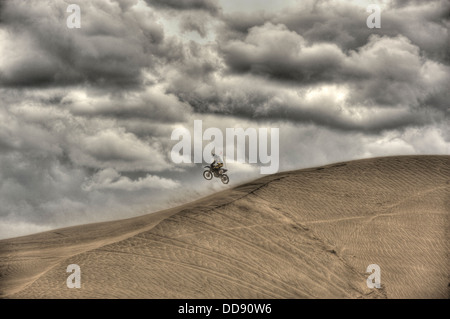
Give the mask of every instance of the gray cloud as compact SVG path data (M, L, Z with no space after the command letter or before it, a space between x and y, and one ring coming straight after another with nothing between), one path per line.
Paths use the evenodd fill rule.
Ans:
M0 83L4 86L41 86L70 85L88 83L97 86L137 87L144 84L144 71L157 73L157 64L173 59L178 59L181 53L179 43L174 39L165 39L163 28L156 22L154 13L150 10L130 9L123 11L118 6L108 6L101 2L89 3L82 3L82 29L70 29L66 27L66 19L69 14L65 12L67 4L59 1L50 4L37 1L21 2L7 1L2 12L2 27L1 40L4 44L5 50L0 68Z
M182 1L172 0L144 0L149 4L156 7L167 8L179 10L203 10L208 12L212 14L216 14L220 12L220 6L216 0L186 0Z
M426 124L441 120L448 111L446 104L441 102L446 99L450 72L447 66L421 56L419 48L403 36L391 37L373 35L365 45L357 50L344 53L338 46L331 44L308 44L302 37L283 26L270 23L251 29L247 38L230 42L229 46L222 47L227 65L234 72L225 77L217 79L208 74L209 82L189 75L187 71L179 69L177 75L173 77L169 91L192 105L195 111L202 113L229 114L254 119L277 119L302 123L310 122L336 129L374 133L385 130ZM216 72L221 66L211 63L210 72ZM194 81L182 81L187 76ZM208 56L204 55L203 61L208 61Z
M177 177L163 177L159 175L172 168L163 145L158 140L141 138L114 124L116 120L80 117L60 108L56 105L33 103L26 101L34 99L32 94L10 105L0 104L0 199L2 203L0 210L0 217L3 225L9 225L7 230L1 227L1 237L13 235L8 228L18 229L24 234L31 229L44 229L48 227L55 227L120 218L124 214L135 215L142 211L150 196L155 204L149 211L167 206L164 200L163 190L178 187ZM129 171L139 172L133 177L126 176Z
M277 79L293 80L302 83L312 83L317 82L332 81L335 73L339 72L345 56L338 47L332 44L317 44L312 46L308 46L302 36L294 32L290 31L283 25L275 25L268 23L260 27L255 27L250 30L244 41L231 41L225 45L222 49L227 65L234 71L242 73L251 73L259 75L268 75Z
M137 118L160 123L171 123L184 121L186 117L192 110L188 104L180 102L176 96L168 94L161 88L155 86L143 91L132 91L116 93L108 93L102 92L100 96L97 91L89 95L81 95L76 92L70 93L63 97L59 102L64 105L73 115L103 117L115 119L135 119Z
M449 23L450 3L444 0L422 1L390 1L384 6L381 13L382 25L381 29L370 29L366 27L366 20L369 15L366 11L366 7L370 2L360 6L349 1L324 1L298 1L297 5L279 11L265 12L259 11L246 13L237 12L225 15L221 31L222 41L244 37L252 27L261 26L268 22L285 25L289 30L295 32L311 43L318 43L323 42L336 44L345 52L363 46L371 35L375 35L394 37L401 34L410 39L412 43L420 47L427 56L448 63L449 49L447 44L449 39Z
M181 16L180 26L181 32L185 32L194 31L198 33L202 38L206 37L208 33L208 29L206 23L207 19L205 16L203 19L199 19L199 18L198 14L194 15L190 15Z
M84 182L82 186L82 190L89 191L103 189L134 191L148 188L163 189L169 189L178 187L179 183L172 180L156 176L148 175L142 178L139 178L134 181L125 176L121 176L117 171L111 168L107 168L97 173L90 179Z

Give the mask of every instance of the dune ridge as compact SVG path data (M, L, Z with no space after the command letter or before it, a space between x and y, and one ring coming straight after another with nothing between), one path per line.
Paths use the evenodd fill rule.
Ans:
M0 297L5 298L450 298L450 264L450 219L450 156L396 156L352 161L270 175L172 209L124 220L77 226L0 241ZM66 267L70 264L78 264L81 268L82 288L68 289ZM368 288L366 268L370 264L378 264L381 269L381 289Z

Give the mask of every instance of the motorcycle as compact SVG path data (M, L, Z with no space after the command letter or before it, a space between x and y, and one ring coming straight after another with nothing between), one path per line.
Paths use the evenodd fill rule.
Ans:
M214 168L209 165L204 167L207 168L203 173L203 177L207 180L211 180L213 177L220 178L223 184L228 184L229 180L229 178L227 174L226 175L227 169L221 167L219 168Z

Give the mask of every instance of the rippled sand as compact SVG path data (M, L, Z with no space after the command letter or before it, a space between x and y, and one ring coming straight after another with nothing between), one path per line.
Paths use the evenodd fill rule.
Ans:
M72 227L28 236L0 241L0 296L4 298L449 298L450 256L450 156L402 156L361 160L270 175L176 208L131 219ZM66 266L77 263L81 268L81 289L69 289L66 285ZM381 289L368 288L366 268L371 263L381 267Z

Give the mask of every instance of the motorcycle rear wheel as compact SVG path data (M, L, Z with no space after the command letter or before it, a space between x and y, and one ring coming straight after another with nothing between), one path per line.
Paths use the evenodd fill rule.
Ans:
M213 176L213 175L210 170L205 170L203 173L203 177L207 180L211 180Z

